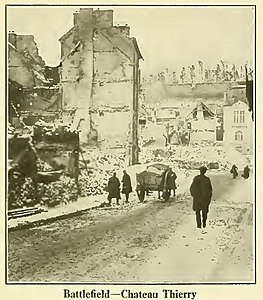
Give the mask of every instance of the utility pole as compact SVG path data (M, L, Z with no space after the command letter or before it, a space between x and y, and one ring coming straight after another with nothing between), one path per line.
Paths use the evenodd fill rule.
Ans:
M134 52L133 57L133 93L132 118L132 124L131 129L132 127L132 132L131 137L132 135L131 152L131 165L136 164L138 161L138 75L136 61L135 62L136 57Z

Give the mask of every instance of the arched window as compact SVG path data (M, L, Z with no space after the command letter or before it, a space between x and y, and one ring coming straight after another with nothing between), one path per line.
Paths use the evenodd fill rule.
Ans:
M242 131L239 131L235 132L235 141L243 141L243 135Z

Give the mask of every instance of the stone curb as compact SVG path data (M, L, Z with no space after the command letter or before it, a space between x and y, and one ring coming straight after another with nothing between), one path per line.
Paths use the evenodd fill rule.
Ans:
M62 220L71 217L79 216L79 215L83 214L89 210L95 209L100 207L101 203L100 204L79 210L67 213L63 213L63 214L51 217L30 222L29 221L21 224L19 224L13 227L8 228L8 232L12 232L20 230L33 228L52 223L58 220Z

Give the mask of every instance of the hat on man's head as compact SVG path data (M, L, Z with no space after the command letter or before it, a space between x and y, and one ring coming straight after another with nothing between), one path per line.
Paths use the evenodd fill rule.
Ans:
M200 172L204 174L207 170L208 169L204 166L202 166L199 168Z

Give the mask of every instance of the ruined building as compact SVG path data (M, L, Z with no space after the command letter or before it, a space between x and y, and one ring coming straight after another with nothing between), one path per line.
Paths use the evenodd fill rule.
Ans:
M46 76L46 69L45 62L39 54L38 48L33 35L20 35L12 31L8 36L8 101L9 107L8 112L9 118L9 122L17 128L19 125L19 119L22 118L26 125L32 125L41 118L54 118L54 112L59 112L61 109L61 99L58 84Z
M41 85L45 82L45 78L43 74L43 68L45 63L39 54L37 46L34 40L34 36L30 35L19 35L14 32L9 32L8 39L8 57L9 61L8 68L9 66L8 74L10 79L18 83L27 88L32 88L37 85Z
M20 35L10 31L8 38L8 88L7 92L8 102L8 156L7 174L8 178L8 209L14 209L33 206L40 203L51 206L59 203L68 197L76 199L78 191L78 156L79 142L78 133L68 131L67 127L62 124L58 127L54 126L59 119L61 112L61 96L59 84L59 78L57 68L47 67L39 54L37 45L32 35ZM50 190L56 191L52 197L49 193Z
M124 147L129 149L130 165L138 162L138 98L140 79L139 61L142 57L136 39L130 36L130 30L129 26L113 26L113 10L94 10L90 8L83 8L78 12L74 13L74 25L67 33L60 38L61 48L60 76L62 92L62 103L64 115L64 121L71 123L74 128L81 130L81 138L83 142L93 143L101 146Z

